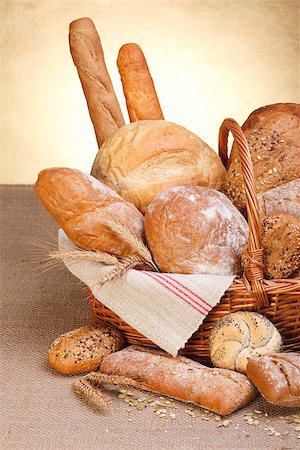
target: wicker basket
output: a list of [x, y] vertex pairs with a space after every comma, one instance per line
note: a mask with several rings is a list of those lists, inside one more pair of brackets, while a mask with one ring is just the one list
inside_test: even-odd
[[[209, 359], [208, 337], [211, 329], [217, 320], [232, 312], [241, 310], [258, 311], [271, 320], [282, 335], [285, 351], [300, 351], [300, 278], [268, 280], [263, 279], [263, 259], [261, 245], [261, 230], [255, 186], [253, 169], [249, 147], [243, 131], [233, 119], [225, 119], [221, 126], [219, 134], [219, 153], [225, 168], [229, 159], [227, 149], [229, 131], [231, 131], [238, 147], [244, 179], [249, 230], [248, 250], [246, 255], [247, 266], [242, 278], [236, 278], [217, 306], [212, 309], [198, 330], [179, 353], [199, 358]], [[89, 292], [93, 323], [107, 322], [123, 332], [129, 344], [137, 344], [146, 346], [155, 347], [154, 344], [128, 325], [113, 312], [107, 308]]]

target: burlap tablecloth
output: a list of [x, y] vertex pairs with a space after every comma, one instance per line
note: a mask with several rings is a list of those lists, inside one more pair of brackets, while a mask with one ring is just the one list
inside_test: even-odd
[[[32, 186], [0, 186], [1, 200], [1, 335], [1, 449], [61, 450], [126, 449], [197, 449], [201, 448], [238, 449], [283, 449], [300, 448], [300, 425], [297, 418], [299, 411], [272, 407], [260, 398], [246, 408], [231, 415], [228, 423], [207, 415], [198, 416], [185, 405], [178, 403], [179, 409], [168, 410], [165, 416], [160, 417], [151, 405], [139, 411], [117, 397], [113, 399], [111, 413], [105, 417], [97, 415], [81, 402], [72, 392], [73, 377], [65, 377], [53, 372], [47, 364], [46, 357], [48, 346], [60, 334], [90, 322], [89, 310], [84, 287], [63, 266], [43, 273], [43, 265], [33, 259], [41, 260], [43, 256], [32, 242], [34, 240], [56, 242], [57, 226], [35, 198]], [[258, 421], [256, 425], [248, 423], [254, 410]]]

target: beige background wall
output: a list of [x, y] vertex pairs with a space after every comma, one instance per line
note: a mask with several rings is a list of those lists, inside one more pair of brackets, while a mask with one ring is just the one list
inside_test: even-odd
[[124, 112], [125, 108], [121, 86], [115, 62], [119, 47], [126, 42], [136, 42], [143, 48], [153, 76], [166, 119], [186, 126], [216, 149], [218, 128], [224, 117], [232, 116], [242, 123], [252, 110], [263, 105], [276, 102], [299, 102], [299, 2], [295, 0], [232, 0], [88, 1], [0, 0], [1, 27], [0, 32], [1, 59], [0, 86], [1, 146], [0, 183], [33, 183], [42, 167], [67, 166], [89, 171], [97, 149], [96, 142], [79, 81], [69, 53], [68, 42], [68, 24], [77, 17], [88, 16], [94, 20], [102, 41], [110, 74]]

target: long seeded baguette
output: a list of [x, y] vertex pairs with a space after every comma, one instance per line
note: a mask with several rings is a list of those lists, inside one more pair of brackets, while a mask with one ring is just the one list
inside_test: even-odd
[[94, 127], [99, 149], [106, 138], [113, 134], [117, 129], [124, 125], [124, 119], [109, 76], [106, 66], [100, 39], [94, 24], [90, 18], [81, 18], [70, 23], [69, 36], [70, 49], [74, 63], [77, 68], [80, 79], [86, 99], [90, 115]]
[[222, 415], [227, 415], [242, 407], [255, 398], [257, 391], [245, 375], [225, 369], [208, 368], [196, 362], [181, 356], [174, 358], [161, 351], [149, 349], [137, 346], [131, 346], [105, 357], [100, 366], [100, 372], [110, 375], [116, 375], [136, 380], [144, 389], [170, 396], [186, 402], [191, 402]]

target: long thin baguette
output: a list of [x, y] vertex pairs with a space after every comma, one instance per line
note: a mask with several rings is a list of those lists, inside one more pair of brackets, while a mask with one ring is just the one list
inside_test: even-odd
[[131, 122], [142, 120], [163, 120], [164, 118], [149, 69], [144, 55], [141, 49], [138, 45], [131, 43], [122, 46], [119, 52], [117, 63], [121, 78], [129, 116]]
[[86, 99], [90, 115], [94, 127], [99, 149], [106, 138], [113, 134], [116, 130], [125, 124], [124, 119], [109, 76], [106, 66], [100, 39], [94, 24], [90, 18], [82, 18], [71, 22], [69, 30], [69, 37], [70, 49], [74, 64], [77, 68], [80, 79]]
[[186, 402], [191, 402], [225, 416], [242, 407], [255, 398], [257, 391], [245, 375], [225, 369], [212, 369], [181, 356], [174, 358], [161, 351], [149, 349], [137, 346], [131, 346], [107, 356], [101, 361], [100, 372], [110, 375], [116, 375], [132, 379], [138, 382], [144, 389], [170, 396]]

